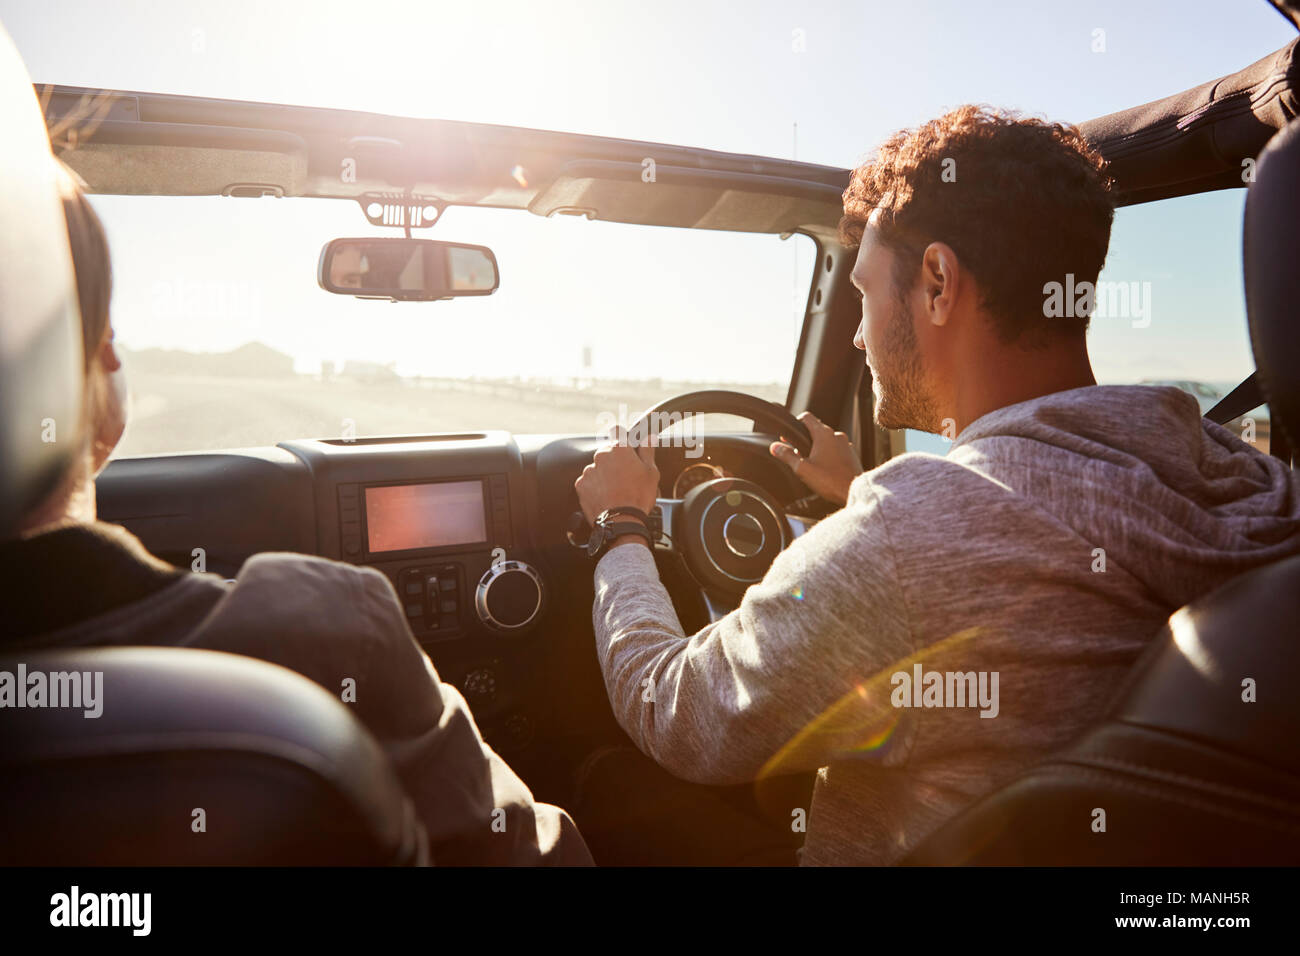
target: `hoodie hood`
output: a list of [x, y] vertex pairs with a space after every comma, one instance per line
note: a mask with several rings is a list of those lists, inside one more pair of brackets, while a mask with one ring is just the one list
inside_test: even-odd
[[963, 431], [946, 457], [988, 473], [1104, 551], [1107, 563], [1118, 564], [1170, 606], [1180, 607], [1238, 573], [1300, 553], [1300, 479], [1282, 461], [1262, 453], [1228, 429], [1202, 418], [1197, 400], [1176, 387], [1130, 386], [1085, 386], [1001, 408], [976, 420]]

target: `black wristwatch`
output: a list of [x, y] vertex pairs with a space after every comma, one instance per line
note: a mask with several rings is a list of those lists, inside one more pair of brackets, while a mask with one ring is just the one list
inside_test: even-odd
[[[634, 507], [618, 507], [605, 510], [596, 517], [591, 535], [587, 544], [587, 555], [594, 557], [603, 551], [621, 535], [632, 534], [642, 537], [645, 541], [647, 546], [653, 549], [655, 540], [659, 537], [662, 531], [662, 512], [657, 506], [648, 514]], [[632, 521], [620, 521], [619, 517], [632, 517], [640, 520]]]

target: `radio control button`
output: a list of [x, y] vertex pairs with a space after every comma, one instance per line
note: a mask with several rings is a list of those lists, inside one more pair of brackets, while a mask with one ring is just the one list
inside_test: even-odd
[[521, 561], [504, 561], [490, 568], [479, 581], [475, 593], [476, 610], [481, 621], [492, 628], [507, 631], [522, 628], [533, 622], [541, 610], [544, 592], [540, 576], [531, 566]]

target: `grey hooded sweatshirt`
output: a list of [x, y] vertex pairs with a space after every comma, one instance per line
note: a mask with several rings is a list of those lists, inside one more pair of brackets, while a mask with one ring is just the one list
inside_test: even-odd
[[641, 749], [671, 772], [690, 781], [728, 785], [801, 770], [818, 771], [811, 807], [766, 807], [796, 827], [807, 821], [803, 864], [883, 864], [897, 861], [943, 823], [1097, 721], [1129, 667], [1174, 610], [1243, 572], [1300, 552], [1300, 480], [1284, 465], [1202, 417], [1195, 399], [1174, 387], [1094, 386], [1057, 393], [999, 409], [968, 425], [945, 457], [907, 453], [855, 479], [846, 506], [793, 542], [732, 614], [686, 637], [646, 547], [632, 543], [613, 548], [596, 566], [594, 617], [599, 660], [615, 715]]

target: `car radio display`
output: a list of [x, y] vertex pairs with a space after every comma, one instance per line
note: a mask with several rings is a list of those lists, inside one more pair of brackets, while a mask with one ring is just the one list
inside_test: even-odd
[[455, 545], [484, 544], [487, 540], [482, 480], [366, 487], [365, 494], [367, 533], [367, 550], [372, 553], [444, 547]]

